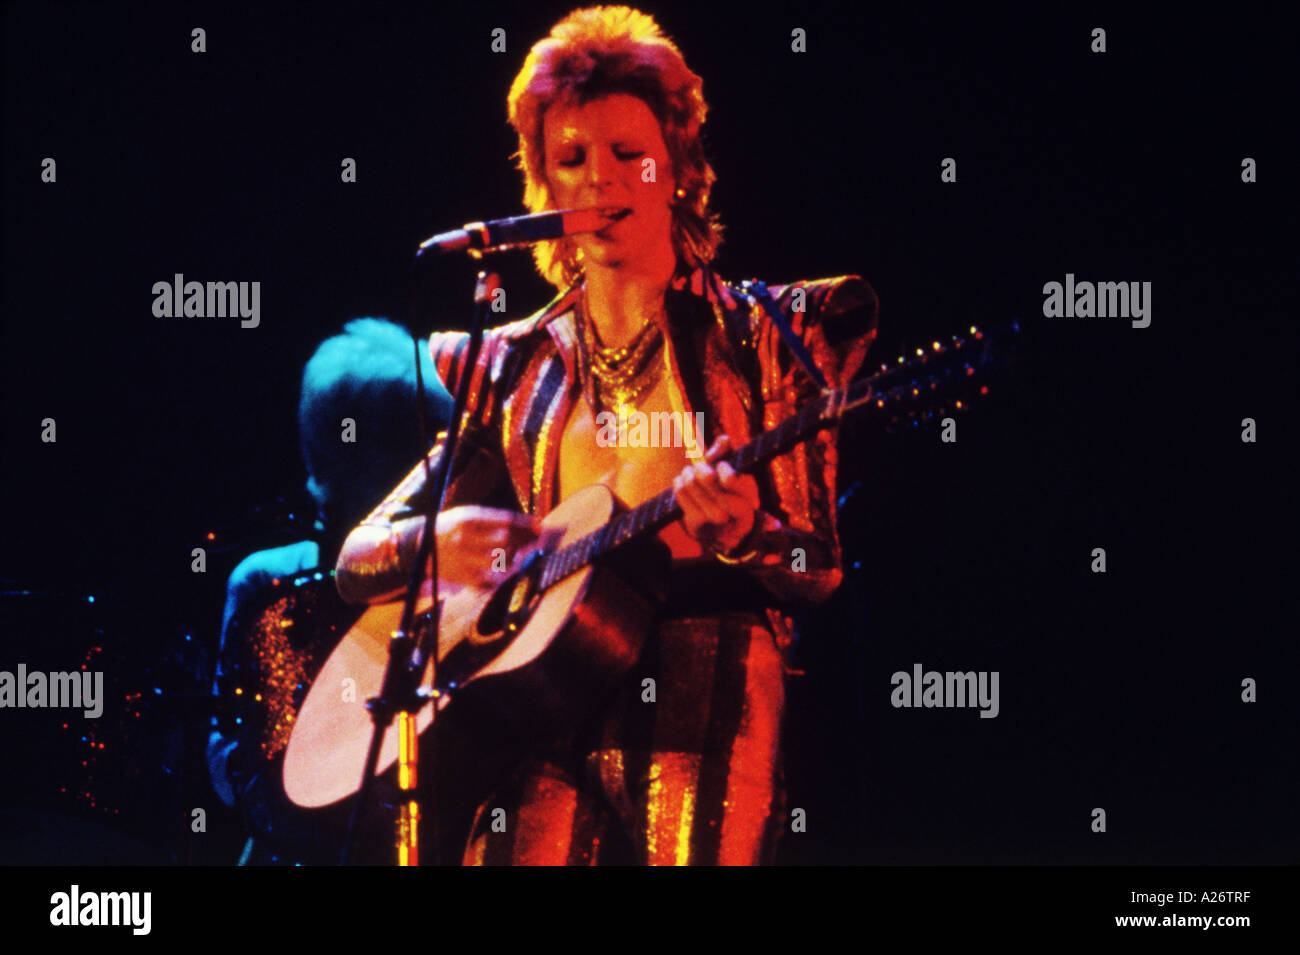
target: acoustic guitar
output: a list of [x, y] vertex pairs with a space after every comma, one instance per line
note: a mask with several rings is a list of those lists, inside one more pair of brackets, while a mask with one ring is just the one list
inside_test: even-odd
[[[574, 493], [543, 518], [541, 544], [518, 560], [512, 574], [494, 589], [438, 583], [443, 607], [437, 643], [437, 665], [426, 669], [422, 688], [430, 700], [416, 716], [420, 734], [459, 693], [489, 693], [497, 732], [516, 740], [561, 727], [589, 712], [633, 665], [656, 622], [656, 606], [668, 568], [667, 553], [653, 533], [683, 516], [671, 488], [628, 510], [601, 484]], [[391, 636], [400, 624], [403, 601], [372, 605], [344, 637], [324, 665], [298, 713], [284, 758], [284, 792], [302, 807], [324, 807], [358, 791], [373, 727], [363, 701], [379, 693]], [[826, 392], [777, 426], [724, 457], [737, 472], [746, 472], [787, 451], [819, 430], [834, 427], [847, 411], [862, 408], [890, 417], [890, 425], [918, 425], [969, 403], [956, 396], [989, 389], [973, 379], [1003, 356], [991, 336], [972, 326], [969, 336], [954, 336], [946, 346], [938, 343], [839, 390]], [[398, 758], [397, 727], [391, 726], [383, 741], [376, 773], [385, 772]], [[427, 586], [416, 606], [417, 625], [429, 626], [430, 590]], [[997, 336], [999, 346], [1018, 325]]]

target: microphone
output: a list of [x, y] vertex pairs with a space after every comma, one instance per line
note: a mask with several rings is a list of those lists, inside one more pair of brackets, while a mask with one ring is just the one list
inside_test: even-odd
[[435, 235], [420, 243], [416, 258], [431, 250], [442, 252], [468, 251], [473, 253], [530, 244], [574, 234], [597, 231], [624, 218], [632, 212], [631, 208], [612, 206], [590, 209], [551, 211], [484, 222], [469, 223], [460, 229]]

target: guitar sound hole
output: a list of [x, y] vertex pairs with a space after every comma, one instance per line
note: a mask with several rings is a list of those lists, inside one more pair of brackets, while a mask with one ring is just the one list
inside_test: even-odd
[[538, 598], [531, 575], [525, 572], [508, 579], [498, 587], [479, 616], [471, 638], [472, 642], [482, 645], [513, 638], [530, 617]]

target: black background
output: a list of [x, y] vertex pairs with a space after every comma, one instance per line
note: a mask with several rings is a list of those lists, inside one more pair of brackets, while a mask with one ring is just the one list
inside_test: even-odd
[[[860, 422], [842, 430], [843, 488], [858, 484], [840, 522], [850, 570], [840, 594], [810, 619], [798, 655], [809, 676], [792, 684], [788, 744], [791, 805], [807, 809], [808, 832], [785, 839], [782, 862], [1125, 863], [1204, 864], [1295, 862], [1297, 848], [1292, 577], [1296, 331], [1291, 59], [1281, 25], [1249, 12], [1150, 16], [1091, 6], [1028, 14], [823, 4], [766, 7], [646, 3], [704, 81], [716, 205], [728, 229], [718, 271], [772, 282], [858, 272], [882, 298], [878, 361], [968, 326], [1019, 318], [1025, 330], [1016, 372], [959, 422], [957, 444], [942, 444], [935, 429], [890, 436]], [[66, 646], [50, 668], [66, 670], [95, 638], [125, 671], [154, 681], [201, 674], [216, 640], [224, 578], [243, 552], [276, 540], [256, 530], [255, 509], [302, 494], [295, 412], [301, 367], [318, 342], [355, 315], [388, 315], [422, 331], [464, 325], [474, 265], [444, 260], [427, 272], [412, 316], [407, 262], [418, 239], [462, 222], [523, 212], [504, 95], [526, 52], [570, 4], [21, 4], [5, 7], [3, 118], [4, 513], [0, 573], [8, 588], [97, 597], [91, 617], [56, 598], [7, 599], [0, 669]], [[222, 833], [190, 834], [189, 806], [218, 808], [192, 752], [171, 741], [144, 758], [128, 814], [61, 851], [112, 860], [233, 861]], [[890, 675], [920, 662], [928, 669], [999, 670], [1002, 711], [892, 709]], [[261, 327], [242, 330], [237, 319], [154, 318], [151, 287], [178, 272], [197, 281], [261, 281]], [[1043, 285], [1078, 280], [1152, 282], [1152, 323], [1042, 317]], [[513, 318], [532, 312], [552, 295], [523, 252], [498, 261]], [[6, 802], [43, 801], [53, 769], [10, 762]], [[190, 573], [190, 550], [212, 531], [233, 549], [213, 549], [205, 576]], [[1107, 549], [1108, 573], [1090, 573], [1092, 547]], [[1242, 417], [1257, 419], [1259, 443], [1240, 441]], [[1108, 53], [1089, 52], [1094, 26], [1107, 29]], [[1244, 156], [1257, 159], [1259, 183], [1240, 182]], [[1240, 702], [1243, 678], [1258, 680], [1259, 703]], [[958, 160], [958, 183], [939, 180], [944, 156]], [[342, 157], [357, 159], [358, 182], [340, 182]], [[808, 53], [790, 52], [791, 28], [806, 29]], [[58, 160], [57, 184], [39, 181], [45, 156]], [[58, 443], [40, 442], [44, 417], [57, 419]], [[194, 26], [207, 30], [207, 53], [189, 51]], [[490, 52], [492, 28], [507, 30], [507, 53]], [[1106, 808], [1108, 832], [1090, 831], [1092, 808]]]

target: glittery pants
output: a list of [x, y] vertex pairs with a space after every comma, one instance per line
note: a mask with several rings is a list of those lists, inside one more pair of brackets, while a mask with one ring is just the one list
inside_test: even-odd
[[[719, 616], [664, 621], [611, 704], [579, 732], [533, 755], [500, 791], [479, 807], [465, 853], [464, 864], [587, 865], [614, 862], [660, 865], [759, 864], [768, 860], [782, 822], [778, 761], [784, 690], [782, 662], [772, 635], [757, 614], [733, 613]], [[653, 678], [653, 702], [644, 682]]]

